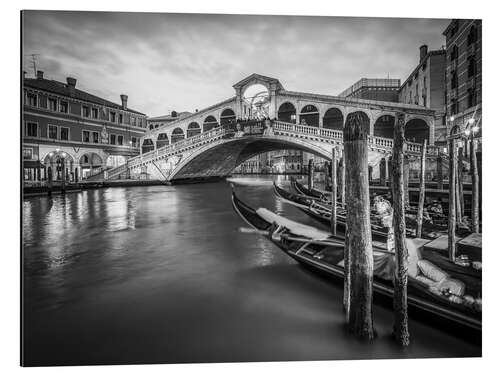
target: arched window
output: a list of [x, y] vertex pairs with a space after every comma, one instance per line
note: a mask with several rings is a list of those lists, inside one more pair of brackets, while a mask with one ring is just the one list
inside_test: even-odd
[[184, 139], [184, 133], [182, 129], [178, 127], [174, 129], [171, 136], [171, 143], [173, 144], [180, 141]]
[[220, 122], [221, 126], [231, 124], [236, 122], [236, 116], [233, 110], [228, 108], [229, 109], [225, 109], [221, 114], [220, 118]]
[[215, 117], [210, 115], [211, 116], [206, 117], [203, 124], [203, 132], [209, 131], [210, 130], [216, 127], [218, 127], [218, 123]]
[[323, 128], [333, 129], [338, 130], [342, 130], [343, 128], [343, 115], [341, 111], [337, 108], [331, 108], [326, 111], [326, 112], [323, 118]]
[[187, 132], [187, 138], [189, 138], [196, 135], [201, 133], [201, 130], [199, 124], [196, 122], [192, 122], [188, 125]]
[[158, 136], [156, 146], [158, 148], [163, 147], [167, 145], [169, 145], [169, 141], [168, 136], [166, 133], [159, 133]]
[[310, 126], [319, 127], [319, 113], [317, 108], [313, 105], [307, 105], [302, 108], [300, 115], [300, 124]]
[[292, 103], [286, 102], [282, 104], [281, 104], [278, 110], [278, 120], [291, 123], [295, 123], [296, 121], [296, 109], [295, 107]]

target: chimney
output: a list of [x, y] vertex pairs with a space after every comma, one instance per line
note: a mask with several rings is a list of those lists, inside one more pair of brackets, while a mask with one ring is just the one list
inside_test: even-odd
[[77, 80], [75, 78], [71, 77], [67, 77], [66, 79], [67, 83], [67, 86], [69, 90], [70, 96], [74, 96], [75, 88]]
[[177, 112], [176, 111], [172, 111], [171, 113], [171, 117], [177, 117]]
[[122, 109], [127, 110], [127, 108], [128, 96], [124, 94], [121, 94], [120, 96], [122, 104]]
[[425, 45], [420, 46], [420, 62], [422, 62], [427, 54], [428, 52], [428, 46], [424, 44]]
[[36, 75], [37, 79], [41, 79], [39, 80], [43, 79], [44, 72], [40, 70], [37, 70]]

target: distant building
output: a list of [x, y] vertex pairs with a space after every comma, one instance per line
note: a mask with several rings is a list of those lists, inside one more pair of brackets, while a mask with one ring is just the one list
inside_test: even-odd
[[446, 51], [442, 49], [440, 50], [428, 51], [428, 45], [422, 45], [420, 48], [420, 55], [419, 62], [401, 86], [399, 90], [399, 101], [402, 103], [419, 105], [436, 110], [435, 133], [435, 143], [438, 143], [446, 138], [446, 129], [445, 116], [446, 108], [445, 103], [446, 79]]
[[448, 133], [453, 126], [457, 126], [463, 131], [473, 122], [475, 126], [482, 126], [482, 20], [462, 19], [453, 19], [443, 33], [446, 38], [446, 105], [447, 127]]
[[249, 174], [261, 174], [276, 173], [280, 174], [299, 173], [302, 171], [302, 156], [303, 152], [299, 150], [280, 150], [278, 151], [266, 152], [253, 157], [242, 163], [234, 169], [234, 173]]
[[154, 117], [150, 117], [147, 119], [148, 129], [152, 130], [153, 129], [158, 128], [161, 126], [180, 119], [192, 114], [191, 112], [186, 112], [188, 111], [181, 112], [171, 111], [171, 113], [166, 115], [158, 116]]
[[69, 181], [80, 180], [101, 172], [108, 167], [113, 167], [124, 163], [128, 157], [139, 155], [139, 140], [146, 132], [146, 115], [129, 108], [127, 95], [121, 95], [121, 104], [117, 104], [76, 88], [77, 79], [68, 76], [66, 83], [44, 78], [43, 72], [38, 70], [36, 78], [23, 78], [23, 110], [22, 114], [23, 158], [23, 181], [30, 182], [47, 180], [51, 174], [53, 181], [61, 180], [64, 172], [65, 179]]
[[303, 161], [303, 152], [299, 150], [281, 150], [279, 151], [275, 151], [271, 153], [272, 161], [272, 169], [273, 173], [282, 173], [286, 174], [301, 173], [302, 169]]
[[339, 94], [340, 97], [355, 98], [371, 100], [394, 102], [398, 102], [398, 90], [400, 86], [400, 79], [385, 79], [361, 78], [361, 79]]

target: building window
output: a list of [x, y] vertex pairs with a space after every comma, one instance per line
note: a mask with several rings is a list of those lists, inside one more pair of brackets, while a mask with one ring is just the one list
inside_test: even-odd
[[477, 96], [475, 88], [469, 88], [468, 91], [468, 107], [472, 107], [476, 105], [477, 103]]
[[474, 77], [476, 74], [476, 61], [475, 56], [470, 56], [468, 59], [468, 78]]
[[149, 127], [150, 131], [151, 130], [154, 128], [153, 124], [150, 124]]
[[68, 113], [68, 102], [62, 101], [60, 101], [59, 106], [59, 111], [62, 113]]
[[123, 145], [123, 137], [122, 135], [118, 135], [117, 137], [117, 141], [118, 145]]
[[63, 140], [68, 141], [69, 139], [69, 128], [65, 127], [61, 127], [60, 130], [60, 140]]
[[123, 114], [120, 113], [119, 116], [119, 123], [122, 124], [123, 122]]
[[58, 132], [57, 130], [57, 126], [53, 125], [48, 125], [48, 138], [51, 139], [55, 139], [59, 138], [57, 136]]
[[454, 45], [451, 49], [450, 60], [453, 61], [458, 58], [458, 46]]
[[116, 143], [116, 135], [114, 134], [110, 134], [110, 144], [115, 145]]
[[27, 122], [25, 125], [25, 135], [31, 137], [38, 137], [38, 124], [33, 122]]
[[110, 121], [112, 122], [116, 122], [116, 113], [114, 112], [110, 112]]
[[452, 115], [458, 113], [458, 103], [457, 99], [452, 99], [451, 102], [451, 106], [450, 110]]
[[57, 111], [57, 99], [53, 98], [49, 98], [48, 101], [48, 109], [55, 112]]
[[82, 113], [83, 117], [87, 117], [86, 118], [90, 117], [90, 108], [87, 106], [82, 106]]
[[131, 124], [134, 126], [136, 126], [136, 118], [135, 117], [131, 117]]
[[132, 147], [136, 147], [138, 146], [137, 139], [136, 137], [132, 137], [131, 140], [132, 144], [131, 142]]
[[95, 119], [99, 118], [98, 117], [98, 109], [96, 108], [92, 108], [91, 110], [92, 114], [92, 118]]
[[97, 132], [92, 132], [92, 139], [93, 143], [99, 143], [99, 133]]
[[457, 73], [455, 70], [451, 72], [451, 89], [456, 89], [458, 85], [458, 78]]
[[38, 97], [37, 95], [32, 93], [28, 93], [27, 96], [27, 101], [28, 105], [35, 107], [37, 107], [38, 103]]
[[472, 26], [471, 27], [469, 33], [467, 37], [467, 44], [468, 46], [476, 42], [477, 42], [477, 29], [474, 25]]
[[83, 130], [85, 131], [82, 131], [82, 138], [83, 142], [88, 143], [90, 142], [90, 133], [91, 132]]
[[33, 159], [33, 149], [31, 148], [23, 148], [23, 159]]

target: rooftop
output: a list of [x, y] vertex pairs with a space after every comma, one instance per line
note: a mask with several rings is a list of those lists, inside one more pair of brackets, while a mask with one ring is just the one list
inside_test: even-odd
[[400, 79], [380, 78], [362, 78], [356, 82], [338, 95], [338, 96], [345, 97], [352, 94], [356, 91], [363, 87], [386, 87], [398, 89], [400, 85]]

